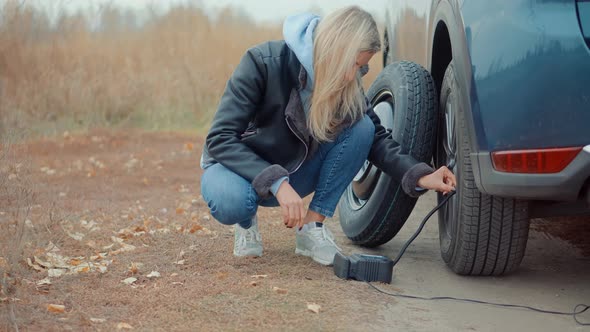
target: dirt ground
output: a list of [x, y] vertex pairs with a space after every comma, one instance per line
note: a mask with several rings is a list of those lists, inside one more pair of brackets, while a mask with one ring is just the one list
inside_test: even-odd
[[[0, 169], [6, 180], [0, 198], [0, 268], [3, 272], [0, 299], [0, 330], [44, 331], [83, 330], [107, 331], [121, 329], [170, 331], [175, 330], [394, 330], [495, 330], [506, 315], [525, 325], [532, 318], [539, 319], [540, 327], [577, 327], [571, 318], [546, 316], [461, 304], [428, 304], [384, 296], [362, 283], [337, 279], [331, 269], [294, 254], [294, 231], [283, 227], [278, 208], [261, 208], [258, 213], [265, 251], [262, 258], [234, 258], [232, 228], [218, 224], [211, 216], [199, 193], [201, 172], [198, 163], [203, 138], [178, 133], [116, 132], [97, 130], [83, 135], [69, 135], [14, 145]], [[463, 278], [450, 273], [439, 258], [435, 220], [408, 251], [405, 268], [401, 267], [393, 285], [379, 285], [386, 290], [436, 296], [428, 286], [429, 278], [458, 285], [445, 288], [445, 295], [485, 297], [487, 289], [492, 295], [491, 300], [533, 300], [539, 306], [564, 305], [553, 309], [571, 310], [570, 301], [562, 301], [572, 294], [587, 304], [590, 293], [588, 277], [590, 252], [588, 218], [555, 224], [545, 220], [534, 221], [530, 244], [532, 258], [525, 257], [521, 271], [508, 278]], [[422, 217], [435, 203], [432, 195], [420, 201], [400, 239], [374, 251], [393, 256]], [[336, 218], [327, 222], [347, 253], [363, 250], [351, 245], [342, 233]], [[554, 269], [560, 270], [569, 285], [552, 284]], [[547, 296], [544, 292], [554, 288], [565, 292], [560, 303], [553, 302], [553, 293]], [[552, 248], [548, 243], [557, 248], [545, 256], [537, 250]], [[511, 295], [520, 284], [526, 295]], [[471, 311], [475, 318], [452, 318]], [[559, 261], [559, 252], [568, 252], [569, 258]], [[477, 318], [490, 312], [498, 319]], [[553, 322], [559, 325], [545, 325], [543, 319]]]

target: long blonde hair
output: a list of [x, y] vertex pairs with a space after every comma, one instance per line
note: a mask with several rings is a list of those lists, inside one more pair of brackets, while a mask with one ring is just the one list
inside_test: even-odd
[[371, 14], [356, 6], [349, 6], [336, 11], [322, 19], [317, 26], [314, 39], [313, 63], [314, 69], [314, 81], [308, 125], [311, 133], [315, 139], [321, 142], [334, 140], [335, 129], [346, 119], [357, 120], [363, 116], [365, 103], [361, 88], [361, 81], [359, 75], [351, 81], [345, 81], [345, 77], [356, 63], [358, 54], [365, 51], [377, 52], [380, 48], [380, 40], [377, 26]]

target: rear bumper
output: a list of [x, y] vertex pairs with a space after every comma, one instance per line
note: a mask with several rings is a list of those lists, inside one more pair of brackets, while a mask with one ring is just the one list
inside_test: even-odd
[[527, 199], [554, 200], [562, 201], [575, 200], [579, 198], [580, 192], [584, 183], [590, 179], [590, 145], [586, 145], [573, 161], [562, 171], [558, 173], [546, 174], [522, 174], [499, 172], [494, 169], [492, 163], [490, 153], [473, 153], [471, 156], [475, 180], [479, 190], [487, 194], [506, 197], [511, 197]]

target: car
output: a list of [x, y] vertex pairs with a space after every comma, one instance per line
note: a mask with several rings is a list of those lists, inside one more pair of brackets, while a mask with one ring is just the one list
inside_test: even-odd
[[[521, 0], [486, 1], [482, 0], [407, 0], [392, 2], [387, 6], [383, 40], [383, 69], [365, 94], [382, 122], [408, 154], [435, 167], [448, 166], [457, 176], [456, 193], [438, 213], [441, 257], [453, 271], [462, 275], [501, 275], [516, 271], [524, 256], [531, 218], [553, 216], [590, 215], [590, 0], [525, 1]], [[388, 242], [398, 233], [417, 201], [400, 190], [400, 184], [367, 161], [339, 202], [340, 222], [344, 233], [356, 244], [372, 247]]]

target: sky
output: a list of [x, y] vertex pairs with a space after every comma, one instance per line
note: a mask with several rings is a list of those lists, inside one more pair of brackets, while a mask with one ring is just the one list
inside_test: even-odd
[[242, 7], [250, 16], [257, 20], [266, 21], [272, 21], [281, 20], [285, 17], [294, 13], [307, 11], [311, 8], [319, 8], [325, 13], [329, 12], [342, 7], [355, 4], [375, 14], [381, 12], [385, 5], [383, 0], [296, 0], [277, 0], [273, 1], [265, 0], [203, 0], [202, 3], [207, 8], [221, 8], [227, 5]]
[[[288, 15], [297, 13], [307, 11], [311, 8], [317, 8], [326, 13], [341, 7], [355, 4], [369, 11], [374, 15], [376, 19], [381, 19], [385, 8], [386, 0], [171, 0], [167, 1], [161, 0], [31, 0], [28, 2], [45, 9], [51, 15], [58, 10], [65, 8], [69, 11], [74, 12], [81, 9], [98, 8], [105, 4], [110, 4], [118, 7], [134, 9], [140, 12], [147, 7], [151, 6], [163, 11], [176, 4], [182, 4], [186, 3], [197, 4], [213, 15], [220, 9], [226, 6], [230, 6], [241, 8], [244, 12], [257, 21], [270, 23], [282, 21]], [[7, 0], [0, 0], [1, 3]]]

